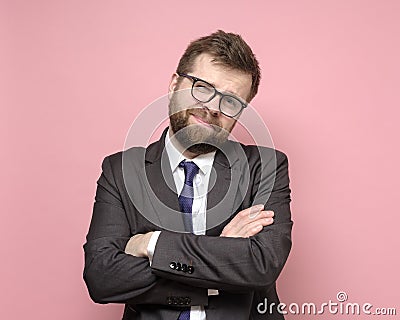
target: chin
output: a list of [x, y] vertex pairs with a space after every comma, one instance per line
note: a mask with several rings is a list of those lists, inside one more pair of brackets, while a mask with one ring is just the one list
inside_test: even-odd
[[218, 149], [216, 146], [204, 143], [198, 143], [200, 144], [195, 144], [187, 148], [188, 151], [195, 154], [199, 155], [202, 154], [206, 154], [217, 150]]
[[201, 126], [190, 126], [190, 130], [188, 126], [181, 130], [176, 135], [177, 139], [184, 148], [190, 152], [197, 154], [203, 154], [215, 151], [227, 140], [227, 136], [223, 134], [226, 131], [221, 131], [218, 135], [214, 132], [210, 134], [210, 130], [206, 130]]

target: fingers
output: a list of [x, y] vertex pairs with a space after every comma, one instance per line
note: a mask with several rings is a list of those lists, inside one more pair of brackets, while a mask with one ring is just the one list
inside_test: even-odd
[[[274, 214], [273, 211], [260, 211], [256, 213], [258, 214], [251, 214], [242, 216], [237, 219], [231, 221], [225, 228], [234, 231], [238, 231], [240, 230], [247, 225], [256, 223], [263, 224], [262, 220], [267, 219], [271, 219], [271, 223], [273, 222], [273, 218]], [[235, 217], [236, 218], [237, 218], [239, 214]]]
[[239, 216], [239, 219], [248, 216], [250, 219], [256, 217], [260, 212], [264, 210], [264, 205], [255, 205], [239, 212], [237, 216], [235, 217]]
[[249, 208], [245, 209], [241, 211], [230, 221], [229, 225], [232, 227], [238, 226], [244, 223], [248, 222], [252, 219], [262, 218], [261, 216], [260, 218], [260, 213], [264, 212], [264, 205], [256, 205]]
[[272, 218], [273, 217], [273, 213], [272, 211], [268, 211], [252, 210], [247, 209], [238, 213], [225, 228], [225, 232], [229, 230], [233, 232], [236, 232], [243, 228], [246, 225], [255, 221], [262, 219], [268, 218]]
[[247, 211], [242, 215], [244, 216], [245, 214], [249, 216], [247, 217], [250, 219], [256, 218], [263, 210], [264, 212], [264, 206], [262, 205], [257, 205], [252, 207], [251, 207], [247, 209]]
[[226, 226], [220, 236], [231, 237], [241, 237], [246, 238], [255, 235], [261, 231], [263, 227], [270, 225], [274, 222], [273, 217], [261, 218], [266, 213], [271, 216], [271, 213], [265, 211], [265, 212], [260, 213], [259, 218], [245, 224], [232, 227], [228, 225]]
[[253, 236], [260, 232], [261, 231], [263, 227], [267, 226], [273, 223], [273, 218], [262, 218], [264, 219], [259, 219], [248, 224], [243, 226], [237, 233], [237, 236], [242, 237], [248, 237]]
[[238, 237], [248, 237], [256, 234], [261, 231], [263, 227], [269, 225], [273, 223], [274, 212], [269, 210], [264, 210], [264, 205], [256, 205], [241, 211], [236, 215], [224, 229], [221, 236]]

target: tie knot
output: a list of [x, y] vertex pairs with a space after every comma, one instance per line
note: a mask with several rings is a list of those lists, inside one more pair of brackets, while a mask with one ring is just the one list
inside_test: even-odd
[[179, 163], [179, 167], [181, 167], [184, 169], [185, 175], [185, 183], [191, 185], [193, 185], [193, 180], [194, 176], [198, 173], [199, 169], [199, 167], [193, 162], [184, 160]]

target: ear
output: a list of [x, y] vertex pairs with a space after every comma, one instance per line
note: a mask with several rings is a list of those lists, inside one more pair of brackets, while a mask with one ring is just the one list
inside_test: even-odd
[[168, 95], [169, 101], [171, 98], [173, 93], [177, 88], [179, 75], [176, 73], [174, 73], [171, 77], [171, 78], [168, 90]]

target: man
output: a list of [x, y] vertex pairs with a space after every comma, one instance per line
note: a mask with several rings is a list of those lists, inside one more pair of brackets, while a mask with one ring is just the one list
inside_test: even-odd
[[[239, 35], [219, 31], [191, 43], [180, 60], [177, 70], [172, 76], [169, 88], [169, 106], [170, 124], [159, 141], [145, 148], [132, 148], [105, 158], [98, 184], [92, 219], [85, 246], [85, 263], [84, 276], [91, 298], [98, 303], [125, 303], [124, 320], [133, 319], [284, 319], [274, 306], [279, 304], [275, 283], [287, 259], [291, 246], [291, 234], [290, 195], [287, 158], [283, 153], [266, 147], [246, 146], [227, 139], [240, 116], [257, 92], [260, 79], [260, 72], [257, 60], [249, 47]], [[258, 306], [266, 301], [267, 312], [260, 313]]]

